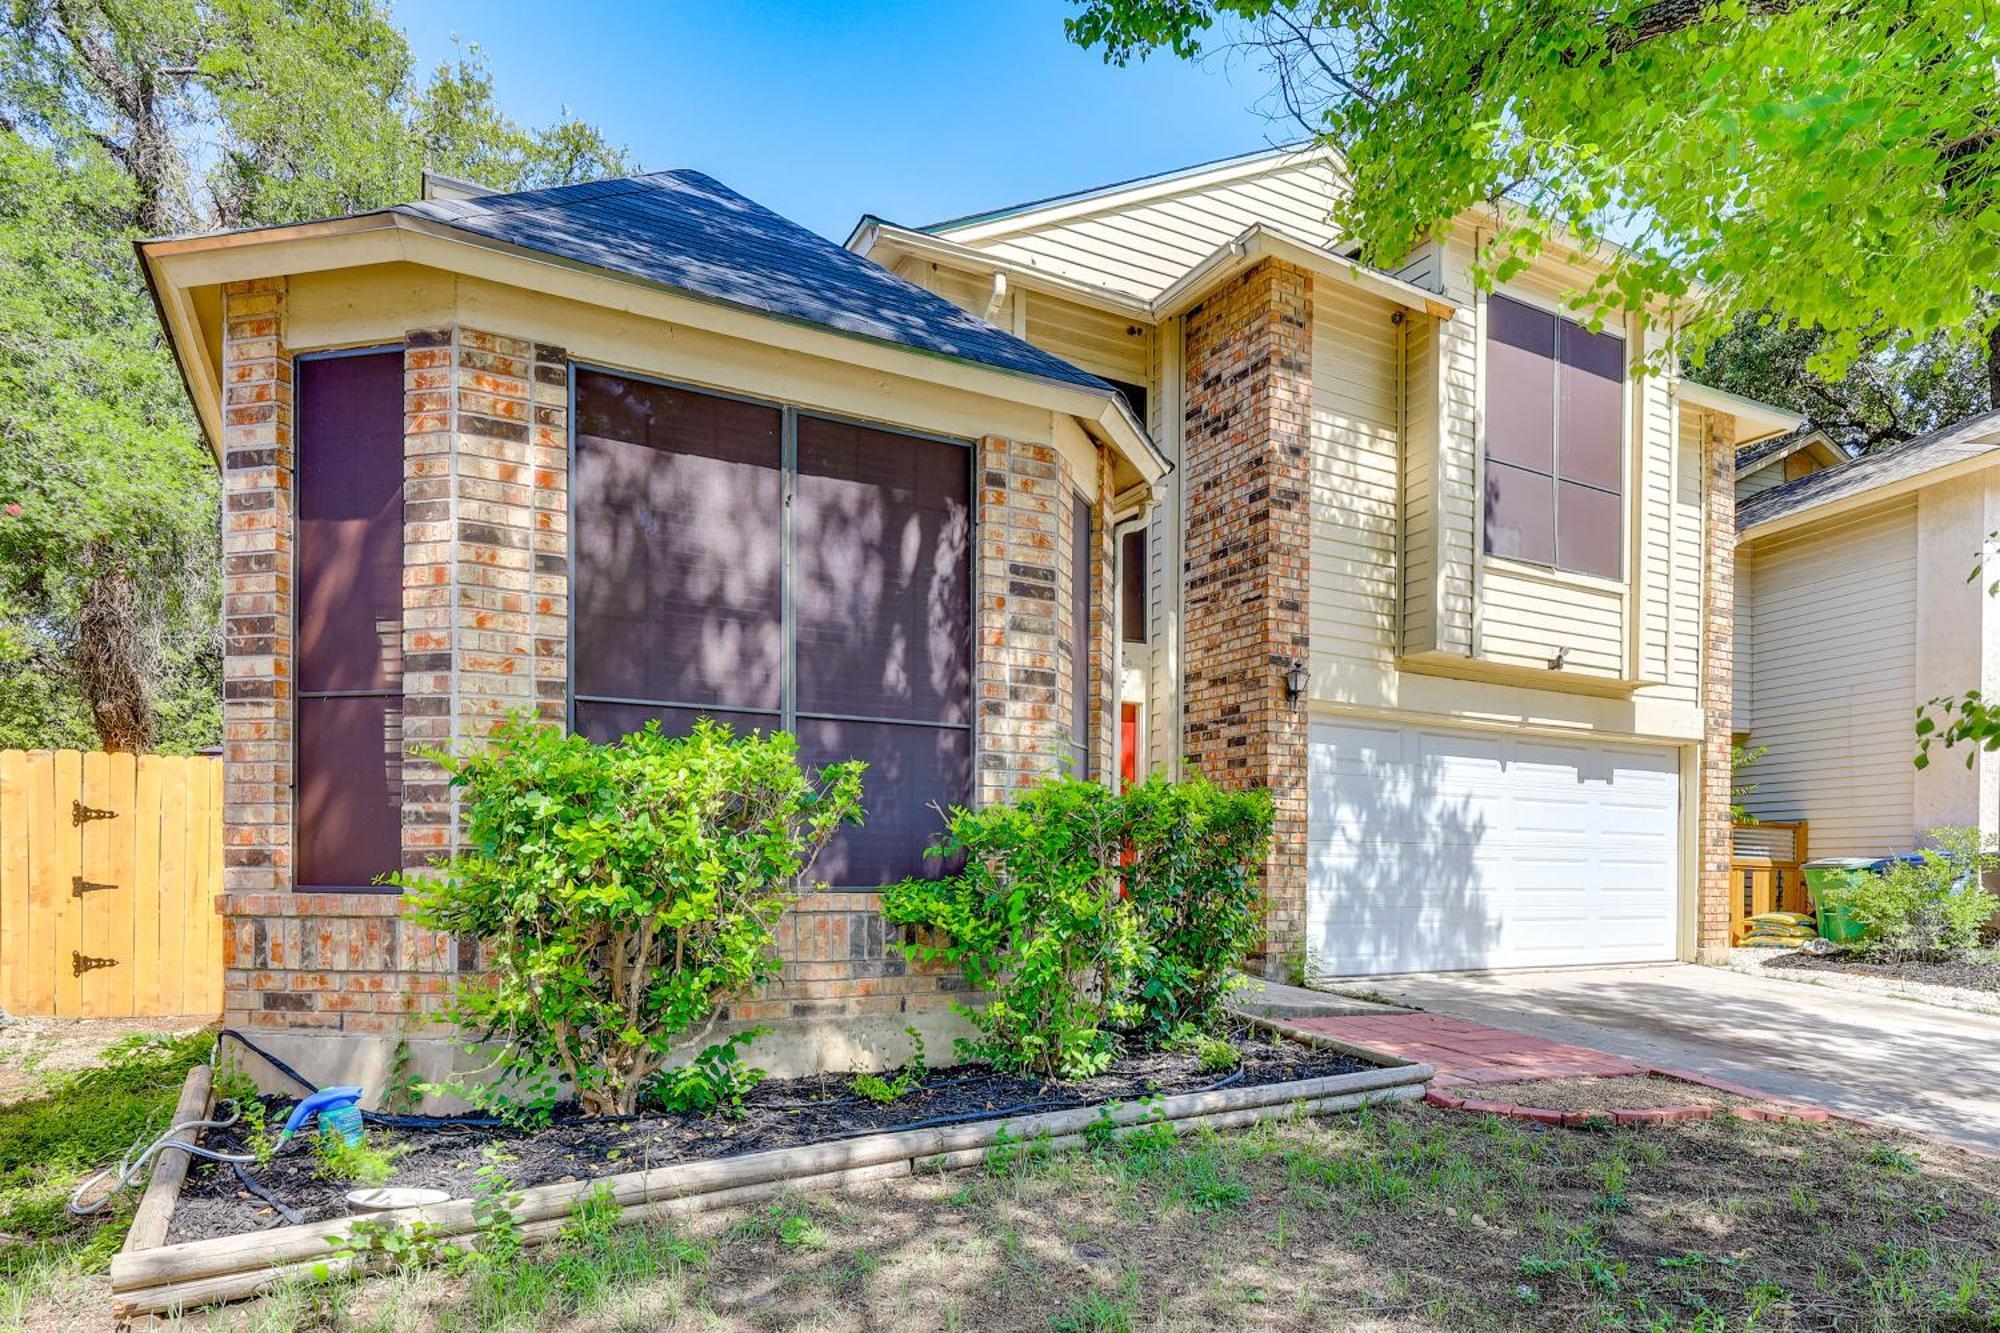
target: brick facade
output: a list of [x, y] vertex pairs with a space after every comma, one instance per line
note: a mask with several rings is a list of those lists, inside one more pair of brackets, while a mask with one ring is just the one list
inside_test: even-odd
[[1696, 946], [1699, 959], [1711, 960], [1730, 946], [1732, 832], [1733, 654], [1735, 519], [1734, 515], [1735, 451], [1734, 419], [1708, 413], [1704, 430], [1705, 459], [1703, 603], [1700, 696], [1704, 737], [1700, 748], [1697, 916]]
[[[402, 642], [402, 861], [411, 870], [450, 850], [459, 819], [443, 772], [419, 751], [478, 742], [502, 716], [525, 709], [559, 722], [567, 705], [569, 364], [565, 350], [504, 333], [450, 326], [411, 331], [404, 340], [404, 577]], [[475, 949], [404, 920], [400, 895], [292, 891], [292, 484], [291, 359], [283, 343], [285, 286], [278, 280], [229, 288], [224, 349], [229, 414], [225, 444], [228, 776], [225, 817], [229, 872], [220, 909], [225, 916], [226, 1022], [269, 1032], [443, 1035], [437, 1019], [458, 976], [479, 966]], [[1055, 448], [991, 437], [980, 441], [976, 800], [1000, 799], [1060, 769], [1068, 729], [1072, 560], [1097, 561], [1091, 673], [1099, 768], [1109, 769], [1112, 617], [1107, 459], [1081, 479]], [[728, 1021], [874, 1020], [898, 1035], [904, 1023], [940, 1019], [965, 983], [942, 969], [907, 966], [870, 893], [808, 893], [777, 930], [784, 974], [769, 988], [728, 1007]], [[1097, 496], [1090, 552], [1068, 549], [1071, 490]]]
[[1299, 268], [1266, 259], [1189, 311], [1184, 321], [1186, 535], [1185, 540], [1185, 754], [1207, 778], [1231, 788], [1266, 787], [1273, 793], [1277, 815], [1272, 853], [1264, 869], [1266, 916], [1265, 966], [1274, 975], [1303, 948], [1306, 910], [1307, 716], [1304, 703], [1287, 700], [1284, 676], [1293, 659], [1309, 659], [1311, 316], [1311, 276]]

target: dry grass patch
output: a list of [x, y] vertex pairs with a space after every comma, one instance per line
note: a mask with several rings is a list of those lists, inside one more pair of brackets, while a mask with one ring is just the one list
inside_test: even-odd
[[1558, 1078], [1489, 1085], [1454, 1091], [1479, 1100], [1523, 1107], [1578, 1112], [1608, 1112], [1618, 1109], [1650, 1109], [1686, 1106], [1699, 1106], [1719, 1109], [1770, 1104], [1679, 1079], [1650, 1075], [1583, 1078]]
[[[1662, 1129], [1566, 1129], [1418, 1106], [1175, 1140], [1155, 1130], [1136, 1130], [1081, 1154], [1048, 1155], [1027, 1144], [994, 1170], [925, 1177], [852, 1195], [792, 1199], [671, 1229], [609, 1229], [501, 1264], [288, 1291], [261, 1303], [189, 1320], [189, 1326], [246, 1333], [700, 1330], [1048, 1330], [1058, 1333], [1201, 1329], [1352, 1330], [1583, 1329], [1972, 1329], [2000, 1325], [2000, 1163], [1897, 1135], [1851, 1127], [1715, 1122]], [[73, 1333], [74, 1323], [29, 1324]]]

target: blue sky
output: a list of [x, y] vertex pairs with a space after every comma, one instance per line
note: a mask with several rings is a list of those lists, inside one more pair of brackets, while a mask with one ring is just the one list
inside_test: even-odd
[[486, 49], [502, 107], [525, 124], [545, 123], [565, 106], [602, 127], [649, 169], [692, 166], [823, 234], [842, 239], [862, 211], [913, 225], [1254, 150], [1274, 141], [1280, 130], [1254, 109], [1265, 85], [1254, 66], [1158, 58], [1120, 71], [1066, 42], [1062, 29], [1066, 0], [778, 2], [655, 0], [400, 0], [395, 11], [424, 65], [451, 56], [453, 35]]

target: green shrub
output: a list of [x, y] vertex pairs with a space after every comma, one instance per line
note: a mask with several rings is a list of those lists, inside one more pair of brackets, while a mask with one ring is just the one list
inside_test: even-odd
[[1142, 1029], [1156, 1039], [1187, 1025], [1211, 1032], [1222, 1019], [1222, 1000], [1239, 979], [1242, 960], [1260, 937], [1263, 895], [1256, 874], [1269, 849], [1274, 809], [1268, 791], [1225, 791], [1198, 777], [1176, 783], [1156, 775], [1128, 789], [1120, 799], [1128, 859], [1122, 870], [1129, 897], [1139, 912], [1146, 956], [1136, 994]]
[[776, 975], [772, 929], [819, 850], [841, 825], [859, 822], [860, 763], [834, 764], [810, 777], [799, 767], [794, 739], [781, 733], [735, 736], [730, 728], [703, 720], [687, 737], [665, 737], [655, 724], [614, 744], [598, 744], [522, 716], [504, 721], [486, 747], [458, 758], [440, 756], [460, 797], [465, 847], [433, 870], [392, 877], [412, 893], [412, 917], [428, 928], [482, 941], [489, 967], [455, 991], [452, 1018], [492, 1046], [501, 1088], [453, 1086], [488, 1107], [545, 1113], [555, 1097], [553, 1070], [566, 1078], [587, 1114], [628, 1114], [679, 1038], [714, 1018], [722, 1001]]
[[893, 1080], [874, 1073], [858, 1073], [849, 1082], [850, 1091], [866, 1100], [883, 1105], [893, 1103], [922, 1085], [929, 1073], [924, 1039], [918, 1028], [911, 1026], [904, 1029], [912, 1042], [912, 1055]]
[[768, 1033], [768, 1028], [754, 1027], [709, 1046], [681, 1066], [658, 1071], [646, 1086], [643, 1101], [669, 1111], [706, 1114], [720, 1110], [733, 1112], [740, 1109], [744, 1097], [765, 1079], [765, 1071], [751, 1067], [742, 1059], [739, 1048]]
[[1851, 913], [1864, 932], [1855, 947], [1863, 956], [1883, 960], [1943, 961], [1978, 947], [1982, 929], [2000, 903], [1982, 884], [1982, 875], [1996, 863], [1994, 850], [1974, 828], [1942, 827], [1927, 831], [1933, 846], [1924, 850], [1922, 863], [1896, 863], [1879, 875], [1861, 876], [1845, 896]]
[[1128, 998], [1141, 955], [1138, 913], [1120, 892], [1118, 864], [1125, 836], [1121, 797], [1096, 783], [1064, 778], [1045, 781], [1008, 804], [951, 812], [938, 852], [965, 858], [962, 873], [937, 881], [907, 880], [884, 890], [883, 910], [887, 920], [919, 931], [901, 947], [913, 962], [945, 960], [961, 968], [971, 985], [993, 997], [983, 1009], [955, 1006], [981, 1033], [979, 1041], [959, 1041], [962, 1056], [989, 1061], [999, 1068], [1061, 1078], [1085, 1077], [1106, 1067], [1115, 1051], [1111, 1027], [1128, 1024], [1139, 1012]]

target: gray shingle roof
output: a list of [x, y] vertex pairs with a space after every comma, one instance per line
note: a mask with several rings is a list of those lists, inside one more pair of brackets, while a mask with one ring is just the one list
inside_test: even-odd
[[608, 271], [634, 276], [717, 301], [985, 366], [1095, 389], [1109, 389], [1103, 380], [1057, 358], [729, 189], [699, 171], [675, 170], [613, 180], [457, 200], [435, 200], [399, 206], [393, 211]]
[[1806, 423], [1792, 431], [1765, 439], [1739, 448], [1736, 454], [1735, 465], [1738, 473], [1748, 472], [1768, 459], [1784, 452], [1805, 438], [1820, 433], [1819, 428]]
[[1736, 519], [1739, 532], [1764, 522], [1921, 475], [1969, 459], [2000, 454], [2000, 409], [1964, 419], [1951, 425], [1836, 466], [1810, 474], [1752, 497], [1737, 508]]

